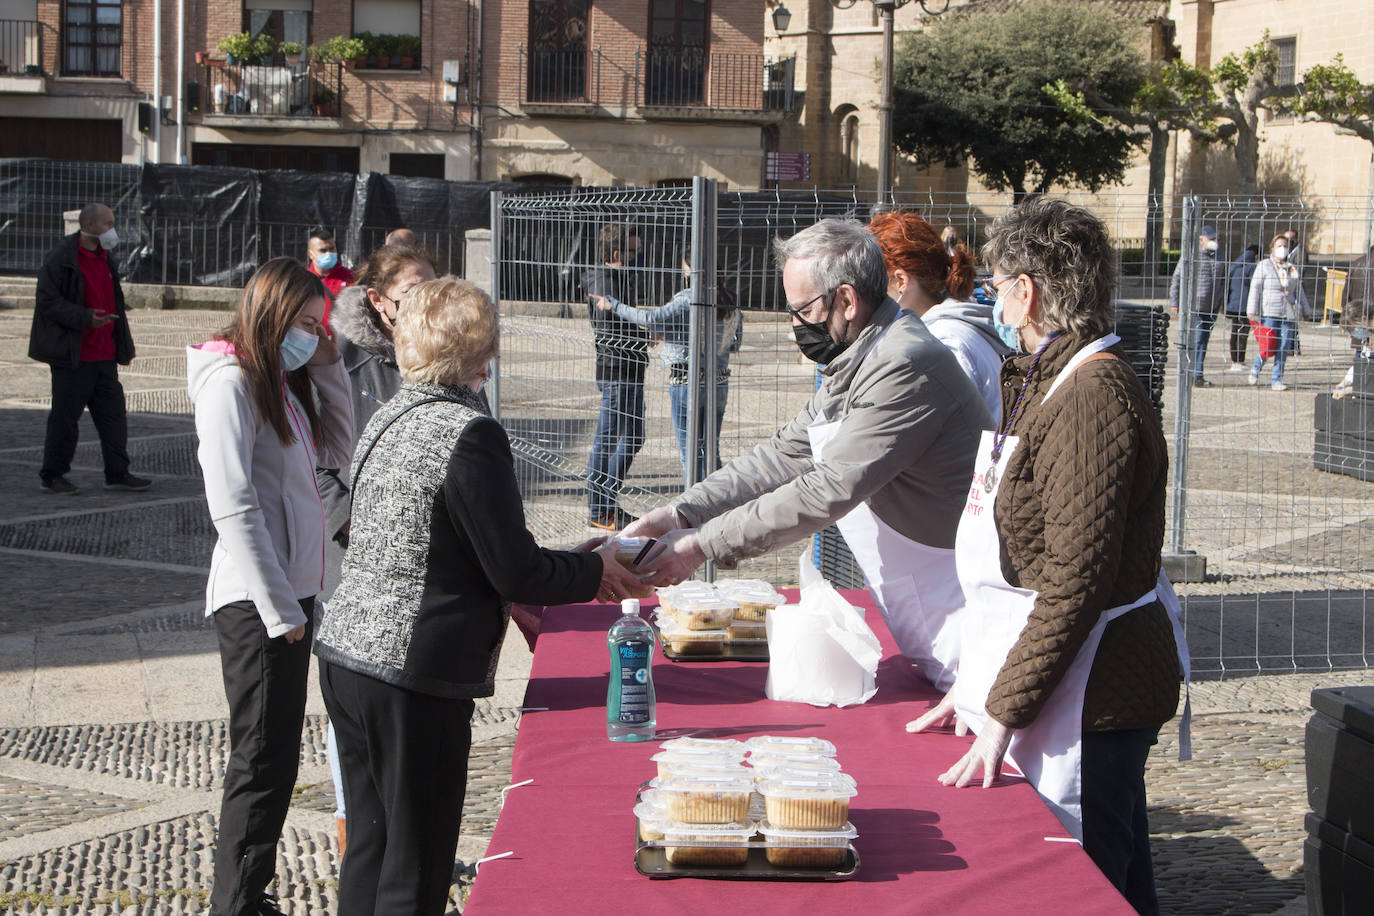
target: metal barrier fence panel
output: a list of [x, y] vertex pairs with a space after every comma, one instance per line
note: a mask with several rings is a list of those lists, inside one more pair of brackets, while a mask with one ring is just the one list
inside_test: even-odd
[[[1119, 258], [1118, 323], [1130, 360], [1155, 397], [1181, 478], [1174, 479], [1167, 546], [1195, 552], [1208, 561], [1205, 581], [1178, 583], [1196, 674], [1206, 677], [1258, 671], [1369, 666], [1370, 657], [1371, 477], [1319, 471], [1314, 465], [1314, 401], [1336, 386], [1355, 360], [1348, 328], [1301, 324], [1301, 352], [1287, 360], [1288, 391], [1248, 385], [1249, 370], [1229, 372], [1229, 321], [1219, 318], [1205, 356], [1204, 375], [1215, 387], [1191, 388], [1192, 357], [1181, 344], [1180, 322], [1167, 316], [1170, 283], [1183, 251], [1183, 207], [1161, 208], [1140, 195], [1064, 195], [1091, 208], [1106, 222]], [[501, 299], [503, 340], [497, 399], [502, 419], [513, 436], [530, 525], [542, 543], [569, 546], [596, 531], [587, 527], [587, 464], [599, 412], [587, 304], [578, 275], [593, 263], [595, 231], [607, 221], [624, 221], [642, 229], [644, 261], [629, 270], [639, 279], [639, 305], [660, 306], [688, 284], [673, 259], [691, 237], [692, 202], [685, 188], [504, 196], [493, 207], [493, 260]], [[792, 340], [769, 244], [828, 216], [868, 219], [872, 204], [849, 193], [726, 192], [718, 195], [714, 222], [716, 283], [734, 289], [743, 315], [743, 345], [730, 359], [729, 393], [718, 437], [721, 461], [747, 451], [795, 414], [815, 386], [815, 368], [801, 359]], [[1189, 231], [1216, 225], [1221, 259], [1230, 264], [1244, 244], [1293, 226], [1305, 240], [1302, 281], [1317, 313], [1339, 304], [1348, 326], [1367, 274], [1370, 208], [1366, 201], [1236, 201], [1200, 198]], [[673, 432], [667, 374], [654, 352], [645, 378], [645, 441], [626, 478], [620, 505], [637, 515], [672, 498], [685, 480]], [[915, 208], [938, 227], [948, 223], [976, 250], [992, 221], [1011, 204], [1005, 195], [898, 195], [897, 204]], [[820, 566], [842, 584], [858, 584], [841, 538], [825, 532], [810, 545]], [[800, 544], [745, 563], [745, 572], [783, 584], [793, 582]], [[1326, 299], [1326, 267], [1345, 271], [1344, 302]]]

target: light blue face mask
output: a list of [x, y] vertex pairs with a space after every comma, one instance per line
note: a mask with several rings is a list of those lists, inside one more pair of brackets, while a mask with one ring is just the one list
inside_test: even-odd
[[322, 273], [326, 273], [333, 269], [338, 263], [338, 257], [337, 253], [332, 251], [319, 254], [316, 259], [316, 264], [318, 268]]
[[1021, 348], [1016, 326], [1003, 323], [1004, 295], [998, 294], [993, 307], [992, 316], [996, 332], [1004, 344], [1014, 352], [1020, 352]]
[[280, 347], [280, 355], [283, 367], [287, 371], [291, 371], [301, 368], [311, 359], [315, 352], [318, 344], [318, 336], [292, 326], [288, 331]]

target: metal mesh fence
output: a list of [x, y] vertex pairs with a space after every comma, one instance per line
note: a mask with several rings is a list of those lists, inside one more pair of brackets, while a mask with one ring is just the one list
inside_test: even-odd
[[[1358, 360], [1349, 329], [1364, 322], [1362, 297], [1367, 286], [1370, 208], [1365, 200], [1309, 202], [1196, 199], [1186, 227], [1183, 201], [1165, 209], [1138, 195], [1067, 195], [1102, 217], [1114, 241], [1120, 275], [1117, 327], [1131, 363], [1155, 397], [1174, 459], [1167, 550], [1207, 560], [1203, 581], [1177, 583], [1198, 675], [1370, 665], [1369, 588], [1374, 556], [1369, 496], [1374, 476], [1366, 412], [1374, 397], [1330, 400], [1329, 394]], [[543, 543], [571, 545], [589, 535], [588, 465], [600, 411], [584, 273], [598, 262], [595, 235], [608, 221], [637, 226], [643, 260], [631, 268], [638, 306], [661, 306], [688, 286], [677, 253], [690, 249], [696, 215], [687, 188], [497, 196], [493, 214], [493, 262], [502, 311], [503, 346], [497, 397], [502, 420], [512, 435], [531, 528]], [[832, 216], [868, 219], [872, 203], [845, 193], [729, 192], [718, 194], [704, 238], [712, 239], [716, 285], [735, 291], [743, 319], [743, 344], [729, 360], [728, 392], [717, 444], [722, 462], [751, 449], [794, 415], [817, 384], [814, 367], [797, 355], [769, 242]], [[1293, 227], [1303, 241], [1300, 274], [1316, 320], [1326, 314], [1334, 327], [1301, 321], [1297, 352], [1286, 360], [1285, 391], [1270, 388], [1271, 358], [1262, 384], [1248, 385], [1249, 369], [1231, 372], [1229, 318], [1217, 318], [1203, 361], [1204, 376], [1213, 387], [1192, 387], [1195, 300], [1181, 283], [1186, 330], [1168, 313], [1170, 278], [1204, 224], [1218, 228], [1220, 261], [1227, 265], [1252, 241], [1266, 251], [1270, 236]], [[652, 350], [644, 381], [644, 438], [619, 491], [619, 505], [635, 516], [676, 496], [686, 480], [674, 433], [668, 372]], [[897, 198], [939, 227], [948, 223], [976, 252], [993, 220], [1011, 204], [1006, 195], [922, 195]], [[842, 540], [832, 528], [810, 545], [819, 564], [840, 585], [861, 583]], [[746, 572], [783, 584], [794, 582], [798, 545], [749, 562]], [[1324, 447], [1340, 471], [1318, 470]]]

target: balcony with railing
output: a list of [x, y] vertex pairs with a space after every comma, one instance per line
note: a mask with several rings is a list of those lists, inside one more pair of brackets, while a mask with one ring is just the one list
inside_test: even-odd
[[223, 61], [207, 61], [199, 66], [200, 90], [197, 99], [204, 123], [234, 126], [332, 127], [338, 126], [343, 100], [343, 64], [338, 62], [301, 63], [293, 66], [285, 66], [239, 63], [231, 65]]
[[795, 109], [794, 86], [795, 59], [769, 60], [760, 55], [712, 53], [703, 49], [637, 49], [631, 60], [617, 61], [600, 48], [544, 51], [523, 46], [518, 46], [521, 108], [529, 114], [591, 115], [626, 112], [633, 108], [646, 117], [692, 119], [736, 117], [767, 121], [780, 120]]
[[0, 19], [0, 76], [42, 76], [42, 25], [39, 21]]

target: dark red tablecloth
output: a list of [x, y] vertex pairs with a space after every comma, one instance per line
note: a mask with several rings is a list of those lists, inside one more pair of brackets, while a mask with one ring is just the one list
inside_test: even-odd
[[654, 880], [636, 873], [633, 802], [637, 786], [654, 775], [657, 743], [613, 743], [605, 737], [605, 697], [609, 663], [605, 637], [619, 610], [598, 604], [551, 608], [545, 614], [525, 703], [549, 709], [524, 714], [514, 751], [512, 783], [532, 778], [533, 784], [510, 790], [487, 854], [514, 853], [481, 866], [465, 914], [548, 913], [748, 913], [886, 913], [977, 914], [1025, 912], [1128, 914], [1133, 912], [1076, 843], [1045, 840], [1068, 835], [1026, 782], [1014, 778], [990, 789], [943, 787], [936, 777], [959, 758], [972, 740], [948, 733], [909, 735], [902, 726], [937, 700], [936, 691], [899, 654], [866, 592], [851, 592], [849, 599], [863, 607], [884, 648], [876, 695], [864, 705], [839, 710], [765, 699], [765, 663], [670, 663], [659, 654], [654, 668], [659, 736], [747, 737], [762, 734], [820, 735], [834, 742], [842, 765], [859, 783], [849, 816], [859, 833], [860, 872], [852, 881], [833, 883], [750, 882], [702, 879]]

